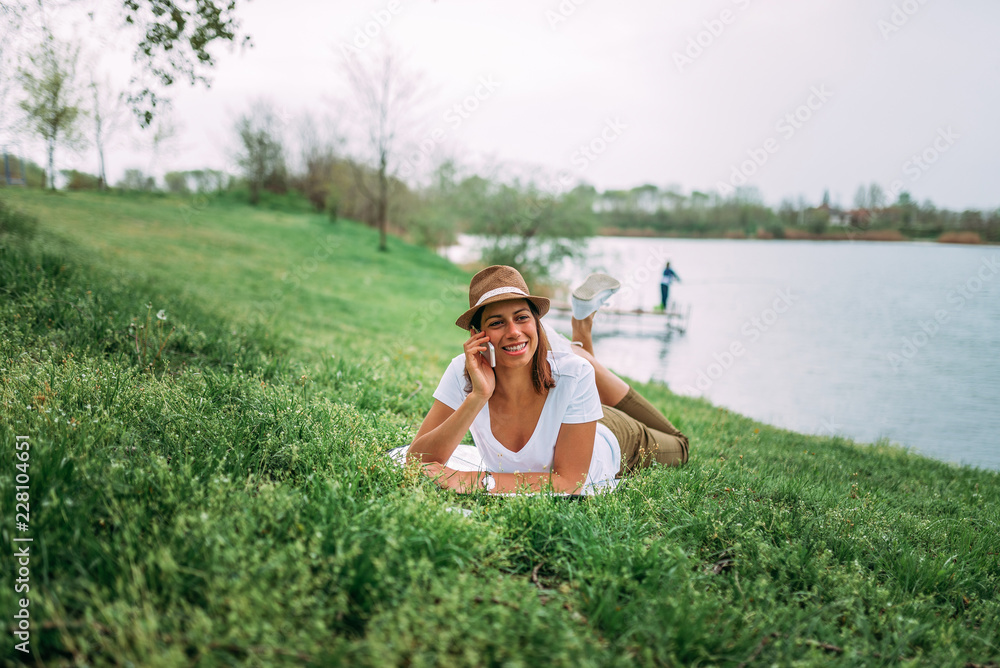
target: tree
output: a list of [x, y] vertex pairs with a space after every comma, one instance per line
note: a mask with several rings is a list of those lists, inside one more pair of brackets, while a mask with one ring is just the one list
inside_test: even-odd
[[[110, 3], [121, 27], [136, 31], [136, 46], [133, 59], [140, 71], [132, 77], [126, 97], [143, 128], [151, 124], [157, 111], [166, 102], [158, 88], [167, 88], [180, 79], [189, 81], [191, 85], [210, 83], [205, 72], [216, 65], [210, 49], [215, 44], [221, 42], [239, 43], [245, 46], [252, 46], [249, 36], [241, 34], [237, 14], [237, 3], [242, 7], [244, 0], [124, 0], [118, 7]], [[15, 0], [0, 3], [0, 22], [10, 30], [0, 33], [4, 46], [27, 25], [49, 23], [45, 15], [48, 7], [40, 1]], [[82, 0], [62, 0], [59, 9], [75, 5], [86, 7]], [[88, 12], [89, 19], [94, 20], [97, 13], [109, 8], [99, 7]], [[11, 62], [11, 58], [4, 53], [5, 62]]]
[[333, 184], [334, 172], [338, 162], [337, 153], [343, 142], [330, 119], [317, 121], [311, 114], [304, 114], [297, 124], [301, 172], [297, 180], [297, 186], [309, 200], [318, 213], [329, 209], [332, 217], [336, 217], [339, 198]]
[[661, 203], [660, 192], [657, 186], [652, 184], [645, 184], [631, 189], [631, 193], [637, 208], [644, 213], [653, 213], [661, 208]]
[[435, 250], [456, 243], [460, 221], [459, 207], [455, 206], [458, 183], [458, 170], [453, 160], [444, 160], [433, 172], [431, 184], [417, 194], [417, 202], [407, 221], [407, 229], [416, 242]]
[[104, 150], [107, 144], [123, 126], [125, 118], [124, 107], [125, 94], [121, 93], [115, 94], [108, 79], [99, 84], [92, 79], [90, 85], [92, 96], [91, 116], [94, 122], [94, 144], [98, 154], [99, 162], [99, 187], [102, 191], [107, 189], [107, 181]]
[[380, 232], [379, 250], [387, 251], [387, 219], [392, 193], [390, 186], [398, 168], [398, 156], [403, 153], [401, 145], [415, 114], [415, 108], [421, 93], [419, 78], [406, 69], [401, 58], [387, 47], [380, 51], [370, 50], [360, 54], [352, 49], [344, 52], [344, 64], [355, 107], [355, 118], [361, 119], [364, 137], [355, 172], [356, 185], [361, 193], [371, 204], [373, 223]]
[[227, 175], [219, 170], [207, 169], [202, 170], [196, 170], [191, 173], [195, 181], [195, 185], [197, 193], [221, 192], [226, 186]]
[[20, 4], [0, 3], [0, 138], [16, 133], [15, 118], [17, 114], [11, 113], [10, 105], [16, 77], [8, 75], [8, 68], [16, 61], [18, 56], [16, 47], [12, 44], [14, 37], [19, 33], [24, 9]]
[[[140, 63], [143, 71], [164, 87], [170, 87], [178, 78], [187, 79], [191, 85], [210, 82], [203, 71], [214, 67], [215, 62], [209, 49], [213, 42], [237, 42], [248, 46], [252, 44], [248, 35], [239, 36], [239, 24], [236, 18], [237, 0], [226, 0], [217, 3], [210, 0], [124, 0], [124, 23], [138, 27], [142, 34], [135, 51], [135, 60]], [[130, 84], [137, 87], [127, 96], [143, 128], [152, 122], [156, 108], [162, 101], [152, 86], [141, 84], [143, 77], [134, 75]]]
[[240, 116], [236, 123], [235, 129], [240, 143], [235, 159], [242, 171], [250, 192], [250, 203], [256, 205], [259, 201], [261, 189], [283, 192], [286, 188], [287, 180], [281, 124], [270, 102], [261, 99], [254, 102], [248, 112]]
[[155, 180], [152, 176], [146, 176], [140, 169], [134, 168], [130, 168], [125, 170], [123, 178], [118, 185], [121, 189], [128, 191], [145, 192], [151, 192], [156, 189]]
[[812, 234], [821, 235], [825, 232], [829, 223], [830, 213], [828, 208], [818, 207], [810, 208], [806, 213], [806, 227]]
[[190, 191], [188, 184], [188, 172], [181, 172], [174, 171], [168, 172], [164, 175], [164, 183], [168, 191], [175, 194], [188, 194]]
[[872, 182], [868, 189], [868, 201], [871, 209], [880, 209], [885, 207], [887, 203], [886, 195], [882, 187], [877, 182]]
[[793, 226], [799, 222], [799, 212], [793, 200], [789, 198], [784, 198], [781, 203], [777, 215], [779, 219], [784, 225]]
[[863, 210], [869, 208], [868, 191], [864, 185], [859, 185], [854, 197], [854, 205], [855, 209]]
[[542, 279], [548, 276], [550, 269], [566, 258], [576, 256], [581, 249], [583, 240], [595, 232], [597, 221], [593, 209], [594, 195], [588, 187], [583, 186], [562, 194], [543, 188], [533, 179], [525, 182], [515, 179], [509, 183], [500, 183], [474, 176], [461, 181], [454, 193], [460, 215], [468, 222], [468, 232], [485, 236], [481, 260], [487, 264], [504, 264], [517, 267], [527, 278]]
[[59, 171], [63, 176], [65, 180], [65, 188], [69, 190], [98, 190], [100, 187], [100, 180], [98, 176], [72, 169], [68, 170], [64, 169]]
[[19, 70], [19, 79], [26, 95], [19, 105], [27, 113], [29, 126], [45, 141], [47, 149], [49, 188], [55, 189], [54, 154], [57, 144], [72, 148], [79, 147], [83, 142], [78, 125], [81, 116], [80, 99], [76, 84], [76, 63], [80, 47], [58, 43], [51, 33], [47, 33], [37, 51], [28, 57], [30, 66]]
[[168, 106], [160, 112], [146, 128], [147, 134], [140, 143], [144, 144], [144, 150], [149, 154], [149, 171], [153, 172], [158, 171], [161, 155], [175, 153], [179, 142], [180, 134], [180, 128]]

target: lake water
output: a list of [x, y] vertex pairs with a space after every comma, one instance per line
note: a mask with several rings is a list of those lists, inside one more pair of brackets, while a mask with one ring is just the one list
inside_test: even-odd
[[[609, 306], [650, 309], [659, 302], [659, 276], [667, 258], [683, 281], [672, 286], [670, 300], [690, 314], [686, 333], [668, 333], [663, 317], [599, 315], [595, 325], [595, 353], [609, 368], [638, 380], [658, 379], [680, 394], [698, 396], [767, 423], [805, 433], [842, 435], [867, 443], [883, 437], [934, 458], [1000, 470], [1000, 248], [916, 243], [637, 239], [598, 237], [589, 241], [586, 261], [561, 266], [555, 274], [571, 286], [594, 270], [606, 271], [622, 280], [623, 288]], [[466, 237], [446, 254], [459, 262], [474, 256], [475, 238]], [[568, 318], [552, 314], [546, 320], [568, 334]]]

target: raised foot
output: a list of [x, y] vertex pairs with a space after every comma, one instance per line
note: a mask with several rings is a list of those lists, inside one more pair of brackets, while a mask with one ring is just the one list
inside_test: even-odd
[[583, 321], [593, 314], [615, 293], [620, 289], [621, 285], [618, 280], [609, 275], [601, 273], [593, 273], [584, 282], [573, 291], [571, 299], [573, 313], [573, 317], [578, 320]]

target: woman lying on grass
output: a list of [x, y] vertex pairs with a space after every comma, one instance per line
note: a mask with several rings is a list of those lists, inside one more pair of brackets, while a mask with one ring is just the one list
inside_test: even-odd
[[[621, 285], [608, 275], [594, 274], [573, 293], [572, 346], [558, 336], [564, 350], [553, 351], [540, 319], [549, 309], [549, 299], [531, 295], [520, 273], [509, 266], [491, 266], [473, 276], [469, 293], [470, 308], [455, 323], [471, 333], [462, 354], [452, 360], [433, 395], [435, 400], [408, 451], [422, 460], [425, 472], [442, 487], [468, 493], [479, 488], [496, 494], [526, 490], [577, 494], [602, 488], [621, 476], [652, 464], [681, 465], [688, 460], [688, 439], [645, 399], [595, 359], [590, 335], [595, 311]], [[487, 472], [459, 471], [444, 466], [470, 429]], [[495, 367], [491, 366], [489, 344], [495, 349]]]

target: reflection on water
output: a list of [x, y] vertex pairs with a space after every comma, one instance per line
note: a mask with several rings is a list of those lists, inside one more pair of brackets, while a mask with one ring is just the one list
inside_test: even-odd
[[[656, 379], [668, 384], [676, 392], [700, 397], [769, 423], [807, 433], [841, 434], [866, 443], [884, 437], [936, 458], [1000, 469], [1000, 249], [919, 243], [855, 243], [597, 238], [590, 243], [588, 261], [559, 268], [556, 274], [570, 285], [579, 282], [592, 270], [602, 270], [621, 278], [624, 287], [611, 304], [621, 309], [652, 308], [659, 300], [659, 274], [667, 258], [683, 281], [672, 286], [670, 299], [692, 310], [686, 334], [668, 333], [662, 318], [600, 315], [595, 325], [595, 352], [611, 369], [638, 380]], [[568, 317], [547, 316], [558, 330], [569, 332]]]

